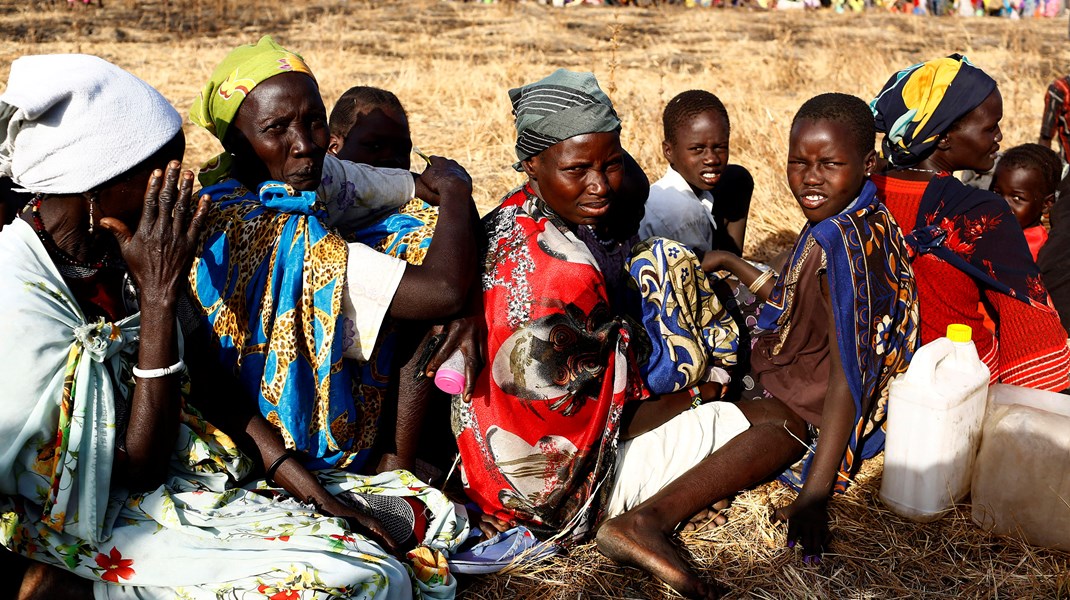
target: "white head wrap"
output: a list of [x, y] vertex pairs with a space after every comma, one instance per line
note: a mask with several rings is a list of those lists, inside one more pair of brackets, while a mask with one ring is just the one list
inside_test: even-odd
[[78, 54], [31, 55], [16, 59], [12, 64], [6, 91], [0, 97], [0, 176], [9, 177], [18, 186], [32, 192], [56, 194], [85, 192], [126, 172], [152, 155], [175, 136], [181, 127], [182, 120], [179, 114], [157, 90], [128, 72], [98, 57]]

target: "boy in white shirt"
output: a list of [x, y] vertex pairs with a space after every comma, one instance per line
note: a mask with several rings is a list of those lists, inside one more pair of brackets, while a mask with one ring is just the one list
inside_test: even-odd
[[700, 256], [709, 250], [726, 250], [742, 255], [746, 225], [753, 185], [751, 174], [743, 166], [729, 164], [729, 144], [730, 126], [728, 114], [724, 106], [716, 96], [703, 90], [690, 90], [677, 95], [667, 105], [663, 113], [664, 139], [661, 146], [669, 167], [664, 177], [652, 185], [639, 235], [644, 238], [658, 236], [676, 240], [688, 246]]

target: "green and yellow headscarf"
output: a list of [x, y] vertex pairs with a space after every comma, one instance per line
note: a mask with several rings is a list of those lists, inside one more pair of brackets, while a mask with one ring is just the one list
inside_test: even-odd
[[911, 166], [923, 160], [932, 152], [940, 136], [947, 131], [954, 122], [981, 104], [996, 88], [996, 82], [982, 70], [972, 65], [964, 56], [954, 54], [946, 58], [942, 58], [914, 65], [893, 75], [870, 105], [875, 117], [876, 129], [885, 134], [883, 145], [884, 154], [893, 165], [899, 167]]
[[[269, 36], [264, 36], [254, 45], [242, 45], [230, 52], [216, 68], [191, 108], [189, 121], [206, 129], [222, 142], [242, 103], [250, 91], [258, 84], [276, 75], [291, 72], [305, 73], [315, 78], [302, 57], [281, 47]], [[203, 164], [199, 177], [202, 186], [212, 185], [229, 175], [231, 167], [231, 156], [225, 152]]]

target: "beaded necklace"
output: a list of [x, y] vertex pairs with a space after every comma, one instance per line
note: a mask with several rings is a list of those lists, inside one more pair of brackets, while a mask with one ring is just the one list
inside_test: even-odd
[[81, 261], [64, 251], [54, 240], [48, 232], [40, 215], [39, 206], [43, 198], [43, 194], [35, 194], [25, 209], [30, 212], [32, 227], [56, 265], [61, 274], [65, 277], [84, 279], [94, 276], [103, 268], [120, 269], [124, 267], [123, 261], [112, 258], [109, 252], [105, 251], [104, 255], [97, 260], [92, 262]]

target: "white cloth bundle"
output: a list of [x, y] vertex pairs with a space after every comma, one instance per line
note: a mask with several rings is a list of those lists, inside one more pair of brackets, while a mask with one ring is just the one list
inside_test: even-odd
[[149, 157], [174, 137], [181, 127], [182, 120], [179, 114], [157, 90], [132, 74], [98, 57], [78, 54], [23, 56], [13, 61], [6, 91], [0, 97], [0, 176], [10, 177], [16, 185], [32, 192], [56, 194], [85, 192], [127, 171]]

